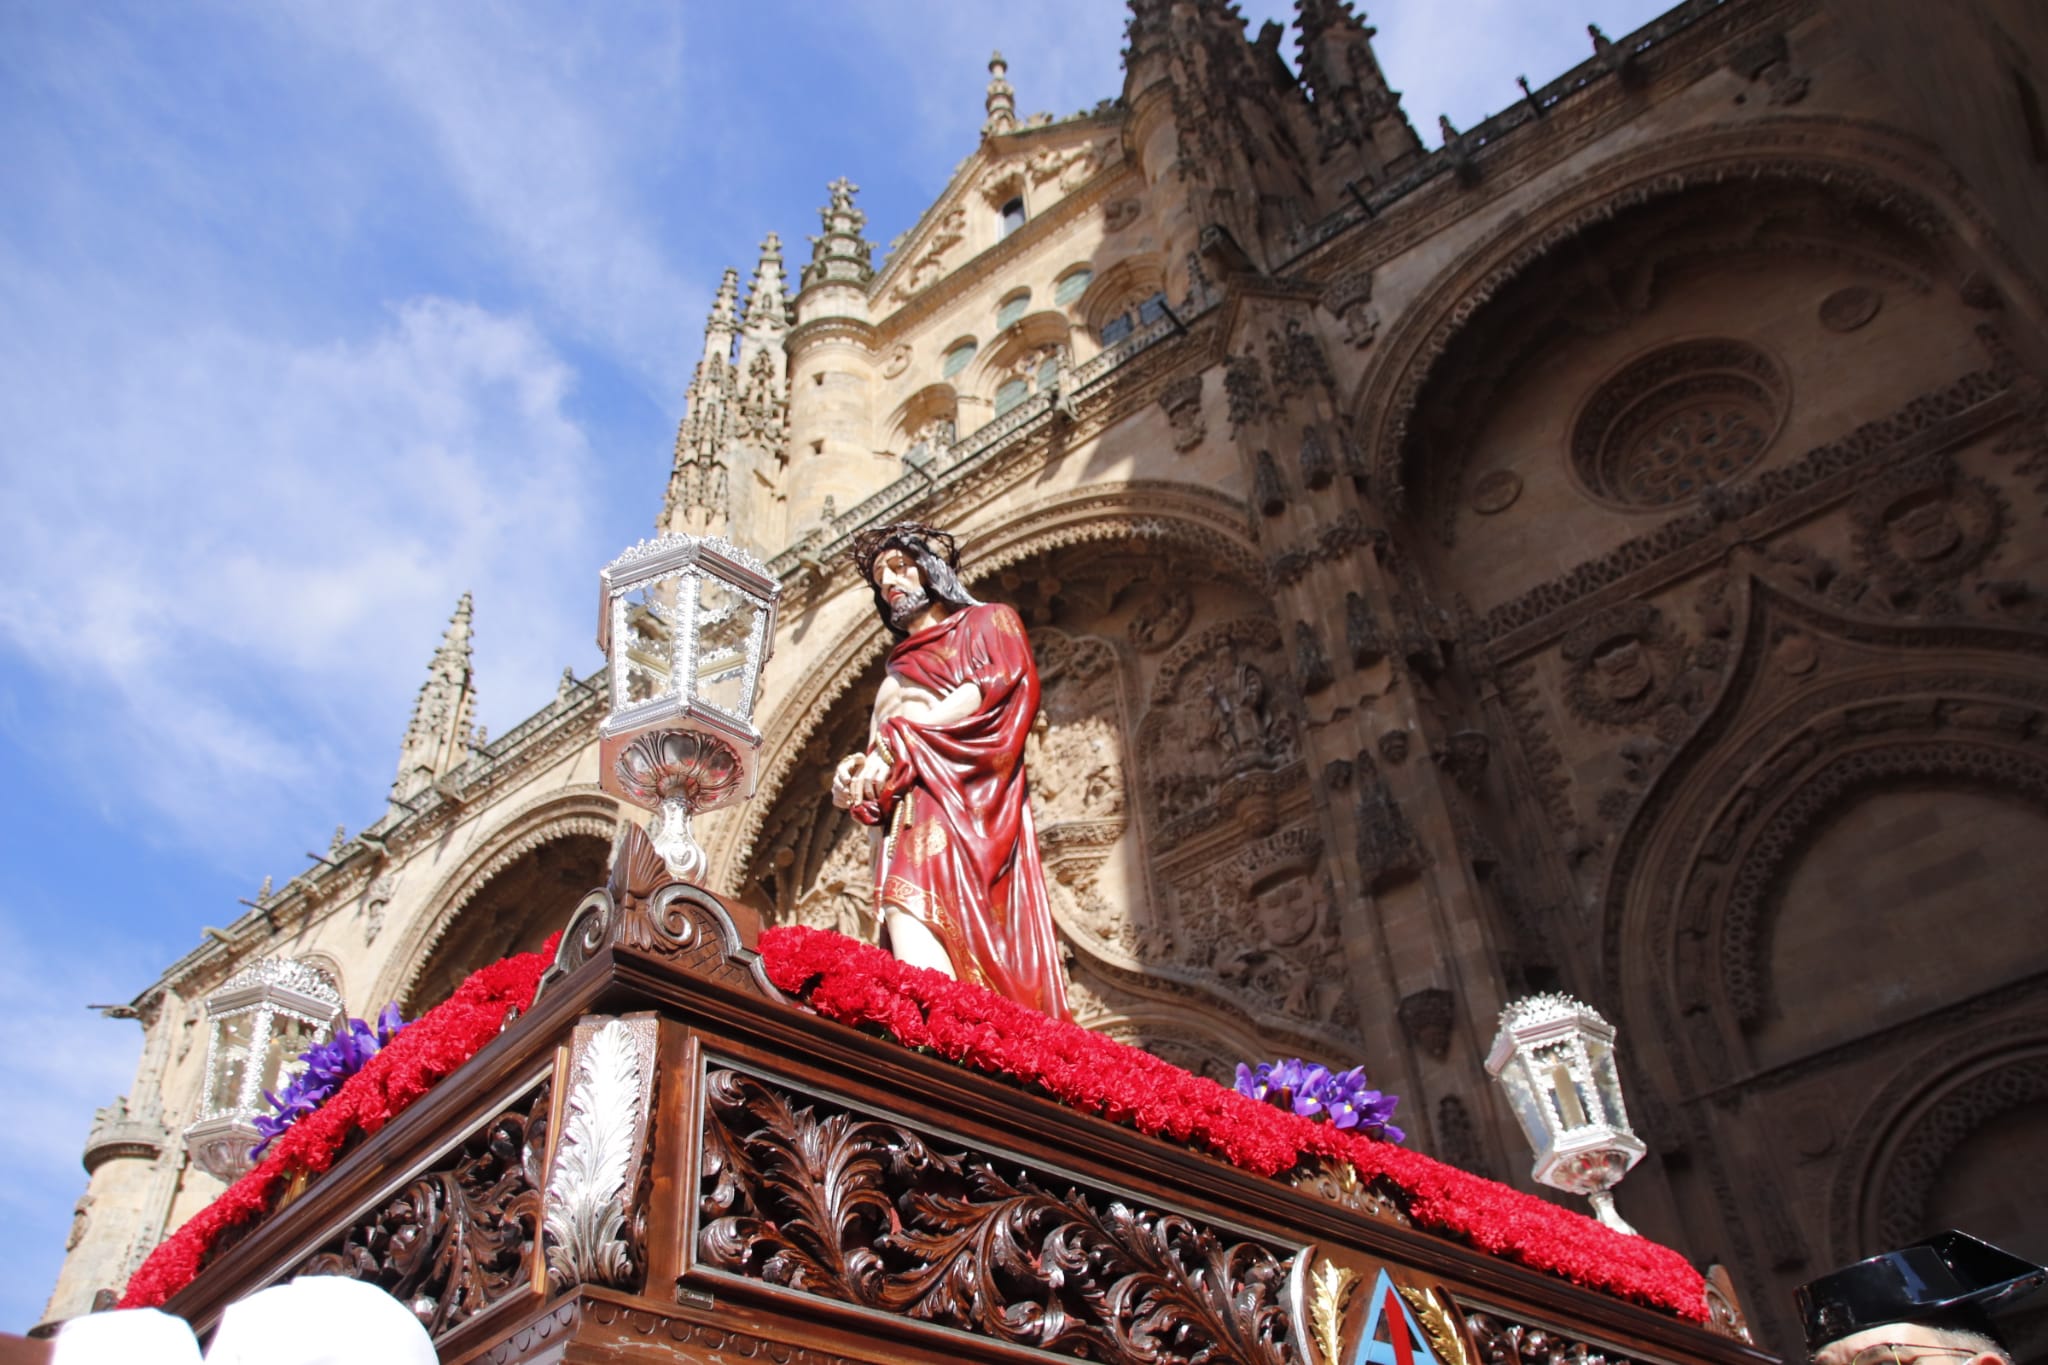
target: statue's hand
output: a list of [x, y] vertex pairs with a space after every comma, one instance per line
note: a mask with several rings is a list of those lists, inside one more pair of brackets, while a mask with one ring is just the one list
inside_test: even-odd
[[864, 802], [878, 799], [891, 769], [891, 764], [876, 751], [868, 751], [853, 785], [858, 794], [857, 800]]
[[858, 789], [868, 755], [856, 753], [843, 758], [835, 768], [831, 786], [831, 793], [834, 806], [840, 809], [849, 809], [863, 799]]

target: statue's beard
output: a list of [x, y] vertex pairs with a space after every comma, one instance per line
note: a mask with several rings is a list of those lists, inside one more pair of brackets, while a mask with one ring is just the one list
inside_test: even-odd
[[904, 594], [892, 600], [889, 609], [891, 624], [900, 629], [907, 628], [910, 621], [928, 608], [932, 600], [927, 590], [920, 589]]

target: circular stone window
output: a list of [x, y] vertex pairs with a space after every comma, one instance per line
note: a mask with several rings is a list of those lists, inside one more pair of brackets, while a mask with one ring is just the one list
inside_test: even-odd
[[1775, 438], [1788, 408], [1789, 387], [1780, 365], [1756, 347], [1731, 339], [1699, 339], [1667, 346], [1639, 357], [1603, 383], [1582, 408], [1572, 428], [1571, 457], [1575, 474], [1587, 490], [1602, 501], [1633, 509], [1667, 508], [1692, 500], [1709, 485], [1727, 483], [1755, 465]]

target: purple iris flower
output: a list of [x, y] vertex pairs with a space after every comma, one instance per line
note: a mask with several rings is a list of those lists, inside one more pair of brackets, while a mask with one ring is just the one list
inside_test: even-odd
[[256, 1159], [297, 1120], [313, 1112], [406, 1026], [394, 1001], [381, 1010], [374, 1027], [362, 1019], [348, 1018], [329, 1041], [314, 1046], [299, 1055], [299, 1068], [280, 1092], [263, 1092], [275, 1113], [254, 1116], [253, 1125], [263, 1137], [251, 1153]]
[[1390, 1141], [1403, 1141], [1404, 1133], [1390, 1122], [1399, 1099], [1371, 1087], [1362, 1066], [1335, 1073], [1327, 1067], [1295, 1058], [1237, 1067], [1236, 1090], [1248, 1097], [1288, 1109], [1301, 1117], [1325, 1119], [1340, 1128], [1359, 1129]]

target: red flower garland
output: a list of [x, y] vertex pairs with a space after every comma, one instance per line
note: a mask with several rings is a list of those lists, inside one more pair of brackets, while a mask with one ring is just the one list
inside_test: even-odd
[[119, 1308], [157, 1307], [197, 1276], [212, 1245], [225, 1232], [264, 1215], [292, 1176], [326, 1172], [353, 1133], [374, 1134], [428, 1090], [434, 1082], [463, 1065], [502, 1031], [508, 1011], [528, 1009], [555, 951], [559, 933], [537, 952], [513, 956], [472, 973], [448, 999], [409, 1025], [353, 1075], [320, 1108], [300, 1119], [274, 1144], [271, 1153], [157, 1247], [130, 1280]]
[[1481, 1250], [1616, 1296], [1652, 1305], [1694, 1322], [1706, 1320], [1703, 1277], [1678, 1253], [1646, 1239], [1615, 1233], [1592, 1219], [1398, 1146], [1263, 1104], [1144, 1052], [929, 970], [909, 967], [878, 948], [832, 933], [794, 926], [767, 930], [758, 945], [770, 979], [784, 992], [802, 997], [821, 1015], [853, 1026], [876, 1025], [907, 1047], [925, 1048], [967, 1066], [1041, 1087], [1068, 1106], [1177, 1142], [1204, 1147], [1243, 1169], [1269, 1177], [1288, 1170], [1308, 1155], [1350, 1163], [1363, 1178], [1384, 1177], [1408, 1193], [1408, 1211], [1416, 1224], [1458, 1237]]

